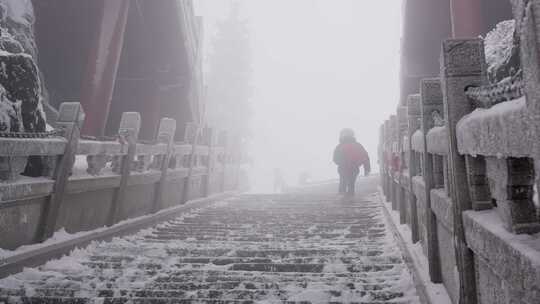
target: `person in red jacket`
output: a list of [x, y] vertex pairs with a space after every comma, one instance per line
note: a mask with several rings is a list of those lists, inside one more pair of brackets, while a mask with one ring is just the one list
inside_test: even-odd
[[356, 141], [353, 129], [343, 129], [340, 134], [340, 142], [334, 151], [333, 158], [334, 163], [338, 166], [338, 171], [340, 179], [339, 188], [339, 193], [351, 197], [353, 197], [355, 193], [355, 186], [356, 180], [359, 174], [360, 165], [364, 167], [364, 174], [367, 176], [370, 172], [370, 161], [368, 153], [361, 144]]

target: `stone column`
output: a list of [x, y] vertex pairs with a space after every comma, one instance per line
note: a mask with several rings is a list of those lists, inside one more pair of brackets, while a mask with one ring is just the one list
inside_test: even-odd
[[412, 137], [415, 132], [421, 128], [421, 100], [419, 94], [409, 95], [408, 102], [408, 116], [407, 114], [408, 122], [409, 154], [409, 168], [410, 182], [408, 192], [409, 190], [410, 219], [410, 223], [412, 235], [412, 242], [415, 243], [420, 240], [419, 233], [418, 220], [417, 199], [414, 193], [412, 177], [423, 174], [419, 170], [419, 160], [412, 148]]
[[400, 224], [406, 224], [408, 221], [408, 185], [406, 184], [407, 178], [411, 178], [408, 172], [408, 159], [405, 151], [403, 147], [404, 136], [408, 133], [407, 106], [399, 106], [397, 110], [398, 124], [398, 128], [397, 149], [400, 160], [400, 168], [398, 185], [399, 189], [398, 196], [398, 205], [400, 217]]
[[465, 94], [466, 89], [471, 86], [480, 86], [485, 84], [486, 68], [483, 39], [451, 39], [443, 42], [441, 68], [441, 79], [444, 95], [444, 106], [446, 123], [449, 139], [449, 179], [452, 186], [450, 195], [453, 204], [454, 222], [454, 239], [459, 277], [459, 303], [472, 304], [477, 302], [476, 285], [473, 254], [466, 244], [462, 215], [464, 211], [473, 208], [467, 182], [467, 175], [465, 163], [465, 157], [459, 154], [457, 146], [456, 127], [458, 121], [465, 115], [472, 111], [472, 104]]
[[[424, 144], [424, 150], [422, 154], [424, 166], [423, 167], [423, 174], [425, 185], [425, 194], [426, 200], [424, 213], [419, 216], [424, 216], [424, 222], [426, 226], [427, 252], [430, 278], [433, 283], [442, 283], [442, 278], [438, 243], [437, 226], [437, 220], [431, 208], [431, 190], [435, 187], [436, 183], [434, 174], [433, 157], [427, 150], [427, 145]], [[423, 133], [425, 144], [427, 132], [434, 127], [433, 112], [443, 113], [443, 98], [440, 80], [436, 78], [422, 80], [420, 89], [421, 103], [421, 129]]]

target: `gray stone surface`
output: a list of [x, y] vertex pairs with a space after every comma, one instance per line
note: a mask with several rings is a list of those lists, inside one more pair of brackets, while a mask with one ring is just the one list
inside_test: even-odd
[[468, 246], [474, 251], [477, 262], [481, 260], [483, 268], [479, 269], [481, 303], [490, 303], [493, 295], [497, 295], [501, 290], [505, 293], [503, 299], [510, 301], [519, 301], [509, 303], [525, 303], [530, 304], [537, 303], [540, 298], [540, 235], [535, 235], [518, 237], [502, 228], [495, 210], [476, 211], [466, 211], [463, 217]]
[[471, 197], [473, 210], [481, 210], [488, 209], [492, 208], [491, 193], [490, 194], [489, 184], [486, 171], [486, 167], [485, 158], [482, 156], [473, 157], [471, 156], [466, 156], [466, 164], [470, 197]]
[[13, 250], [23, 245], [32, 244], [35, 240], [41, 216], [43, 211], [44, 201], [45, 198], [32, 198], [22, 204], [10, 204], [0, 203], [0, 231], [2, 231], [2, 236], [0, 239], [0, 248], [4, 249]]
[[413, 185], [414, 194], [417, 200], [418, 225], [420, 241], [422, 245], [423, 252], [426, 257], [428, 256], [428, 229], [426, 217], [427, 211], [426, 194], [424, 181], [422, 177], [414, 177], [412, 187]]
[[452, 231], [448, 230], [446, 226], [442, 225], [442, 222], [439, 221], [437, 225], [438, 244], [440, 255], [442, 279], [444, 285], [453, 303], [458, 303], [459, 293], [459, 282], [456, 258], [455, 257], [455, 250], [453, 244], [454, 243]]
[[105, 175], [93, 176], [74, 176], [70, 177], [68, 184], [66, 188], [67, 193], [83, 193], [89, 191], [93, 191], [105, 189], [111, 189], [119, 187], [121, 176], [114, 174], [103, 174]]
[[441, 64], [441, 81], [444, 94], [443, 102], [446, 125], [448, 136], [448, 183], [454, 218], [453, 235], [455, 253], [459, 279], [459, 302], [465, 304], [475, 304], [477, 296], [473, 255], [467, 247], [461, 215], [464, 210], [472, 209], [472, 205], [468, 190], [465, 160], [459, 153], [457, 145], [456, 126], [461, 118], [472, 111], [472, 105], [465, 93], [467, 88], [471, 86], [480, 86], [486, 82], [486, 67], [484, 51], [484, 45], [482, 39], [451, 39], [443, 41]]
[[98, 155], [102, 154], [111, 155], [125, 155], [127, 152], [127, 145], [120, 143], [116, 141], [99, 141], [83, 140], [79, 140], [77, 152], [78, 155]]
[[53, 192], [54, 181], [50, 179], [44, 178], [25, 178], [13, 183], [0, 183], [0, 205], [2, 202], [11, 201], [24, 200], [29, 198], [38, 197], [44, 197], [49, 195]]
[[452, 208], [452, 204], [451, 200], [447, 195], [443, 189], [432, 189], [431, 192], [431, 206], [433, 213], [437, 216], [437, 221], [449, 231], [453, 231], [454, 227], [453, 213]]
[[121, 119], [118, 133], [121, 135], [129, 135], [134, 138], [138, 138], [139, 133], [141, 124], [141, 117], [139, 113], [135, 112], [124, 112], [122, 115]]
[[533, 159], [523, 158], [516, 158], [500, 159], [489, 157], [486, 160], [486, 169], [491, 195], [497, 202], [497, 211], [505, 228], [514, 233], [533, 233], [540, 232], [540, 224], [533, 201], [535, 175]]
[[65, 197], [65, 203], [61, 206], [56, 225], [56, 230], [63, 228], [65, 228], [68, 233], [73, 233], [92, 230], [106, 226], [108, 215], [112, 201], [114, 188], [107, 189], [104, 189], [74, 193], [68, 193]]

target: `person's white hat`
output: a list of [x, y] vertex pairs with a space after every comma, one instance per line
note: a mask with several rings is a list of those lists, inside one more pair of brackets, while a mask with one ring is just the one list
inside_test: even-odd
[[346, 129], [342, 129], [340, 133], [340, 138], [350, 137], [354, 137], [355, 135], [353, 130], [349, 128], [344, 128]]

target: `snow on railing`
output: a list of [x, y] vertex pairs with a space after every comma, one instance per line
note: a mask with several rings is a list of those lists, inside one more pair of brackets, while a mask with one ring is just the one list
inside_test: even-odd
[[426, 140], [427, 150], [430, 153], [438, 155], [448, 155], [448, 134], [445, 126], [438, 126], [430, 129], [426, 136]]
[[534, 157], [534, 142], [537, 140], [534, 135], [525, 96], [521, 98], [498, 104], [488, 109], [477, 109], [463, 117], [458, 123], [456, 128], [458, 149], [461, 154], [474, 156], [479, 155], [497, 157]]
[[413, 134], [411, 144], [413, 151], [423, 153], [424, 151], [424, 145], [425, 145], [423, 132], [420, 130], [418, 130]]

